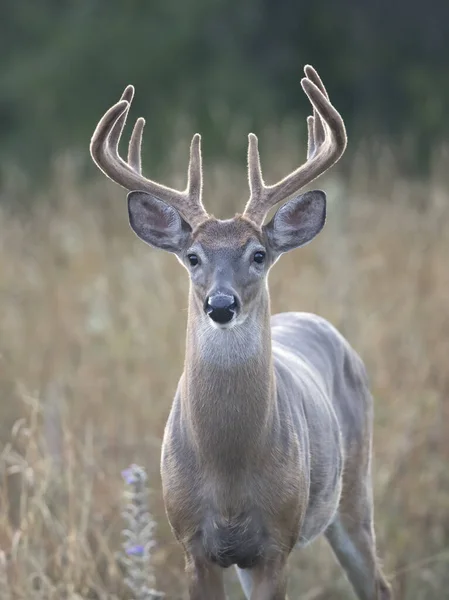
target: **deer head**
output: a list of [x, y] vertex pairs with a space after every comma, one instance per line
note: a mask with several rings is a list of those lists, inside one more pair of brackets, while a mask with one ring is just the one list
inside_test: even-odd
[[131, 135], [127, 163], [118, 155], [118, 145], [130, 107], [134, 92], [132, 85], [126, 88], [119, 102], [109, 109], [97, 126], [91, 141], [91, 153], [94, 161], [105, 174], [128, 190], [128, 207], [130, 224], [135, 233], [144, 241], [152, 246], [174, 253], [190, 275], [192, 293], [197, 307], [213, 326], [221, 328], [234, 327], [244, 321], [262, 295], [267, 293], [266, 278], [270, 268], [281, 254], [309, 243], [323, 229], [326, 213], [326, 197], [323, 191], [309, 191], [286, 202], [264, 226], [265, 216], [272, 207], [296, 194], [305, 186], [333, 165], [342, 155], [346, 146], [346, 133], [342, 118], [330, 102], [324, 86], [315, 70], [307, 65], [301, 84], [313, 107], [313, 115], [308, 117], [308, 149], [306, 162], [275, 185], [266, 185], [263, 180], [258, 151], [257, 136], [249, 134], [248, 157], [248, 170], [250, 197], [243, 214], [227, 220], [218, 220], [207, 213], [202, 202], [202, 177], [200, 137], [197, 133], [191, 143], [187, 188], [183, 191], [175, 190], [149, 180], [141, 174], [141, 145], [144, 119], [138, 119]]

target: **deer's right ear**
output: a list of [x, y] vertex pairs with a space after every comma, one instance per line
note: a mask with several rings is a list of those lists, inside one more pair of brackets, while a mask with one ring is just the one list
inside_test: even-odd
[[176, 209], [148, 193], [140, 191], [133, 191], [128, 194], [128, 209], [130, 226], [139, 238], [154, 247], [177, 254], [186, 248], [190, 241], [192, 229], [188, 223], [184, 220]]

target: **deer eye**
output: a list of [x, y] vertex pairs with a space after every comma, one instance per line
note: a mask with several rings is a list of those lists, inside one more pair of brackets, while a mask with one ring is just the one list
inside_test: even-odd
[[262, 251], [258, 251], [254, 253], [253, 259], [255, 263], [261, 264], [263, 263], [266, 257], [266, 253]]
[[197, 255], [192, 253], [187, 256], [189, 262], [191, 266], [197, 266], [199, 263], [199, 259]]

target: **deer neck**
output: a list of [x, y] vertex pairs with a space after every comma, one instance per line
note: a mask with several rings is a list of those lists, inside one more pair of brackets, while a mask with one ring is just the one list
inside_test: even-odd
[[272, 361], [269, 295], [266, 291], [257, 306], [242, 324], [229, 329], [218, 329], [212, 326], [208, 317], [190, 293], [185, 366], [182, 396], [183, 411], [197, 448], [215, 468], [223, 467], [228, 472], [230, 463], [233, 470], [256, 457], [267, 439], [270, 420], [274, 410], [275, 396], [274, 375]]

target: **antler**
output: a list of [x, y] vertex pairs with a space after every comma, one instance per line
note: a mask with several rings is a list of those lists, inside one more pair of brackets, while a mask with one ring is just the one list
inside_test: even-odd
[[136, 190], [148, 192], [179, 210], [183, 217], [193, 226], [204, 220], [208, 215], [202, 203], [202, 180], [201, 139], [199, 134], [195, 134], [191, 143], [187, 188], [183, 191], [179, 191], [160, 184], [146, 178], [141, 174], [141, 151], [142, 135], [145, 122], [144, 118], [139, 118], [136, 122], [130, 139], [127, 162], [122, 159], [118, 152], [118, 146], [134, 94], [134, 86], [128, 85], [122, 95], [120, 101], [110, 108], [98, 123], [91, 140], [90, 149], [91, 155], [95, 163], [109, 178], [129, 191]]
[[304, 69], [306, 77], [301, 80], [301, 84], [313, 107], [313, 116], [307, 117], [308, 133], [308, 142], [307, 161], [297, 169], [274, 185], [266, 185], [263, 180], [258, 149], [258, 138], [253, 134], [249, 133], [248, 156], [248, 174], [250, 190], [250, 198], [245, 208], [244, 215], [261, 226], [269, 210], [278, 203], [295, 193], [323, 173], [340, 159], [346, 147], [347, 139], [343, 119], [330, 102], [325, 88], [318, 74], [311, 66], [307, 65]]

